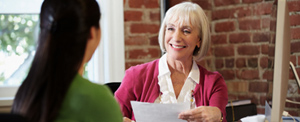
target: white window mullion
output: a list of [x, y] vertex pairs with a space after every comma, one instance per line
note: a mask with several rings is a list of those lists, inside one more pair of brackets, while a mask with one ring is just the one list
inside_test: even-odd
[[[102, 83], [115, 82], [121, 82], [124, 76], [125, 69], [124, 36], [124, 19], [123, 0], [101, 0], [100, 3], [101, 11], [102, 15], [101, 20], [102, 35], [102, 39], [100, 44], [101, 48], [103, 46], [102, 51], [98, 51], [99, 53], [98, 52], [99, 57], [103, 58], [103, 62], [99, 62], [100, 66], [99, 65], [98, 68], [102, 68], [102, 74], [99, 75], [100, 77], [99, 81], [102, 81]], [[101, 67], [102, 64], [103, 67]]]

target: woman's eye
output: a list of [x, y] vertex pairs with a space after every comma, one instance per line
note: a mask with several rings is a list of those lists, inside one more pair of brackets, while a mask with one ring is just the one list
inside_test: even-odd
[[171, 31], [175, 29], [171, 28], [167, 28], [167, 30], [170, 30]]
[[188, 34], [192, 33], [190, 31], [186, 30], [185, 30], [183, 32]]

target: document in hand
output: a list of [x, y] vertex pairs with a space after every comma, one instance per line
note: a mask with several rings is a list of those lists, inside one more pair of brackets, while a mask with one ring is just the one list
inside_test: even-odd
[[189, 103], [177, 103], [167, 104], [153, 103], [139, 102], [135, 101], [131, 101], [131, 103], [136, 121], [137, 122], [187, 122], [178, 118], [178, 115], [179, 113], [190, 109]]

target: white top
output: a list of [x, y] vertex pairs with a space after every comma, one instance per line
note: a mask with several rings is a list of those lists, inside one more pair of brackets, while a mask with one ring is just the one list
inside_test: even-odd
[[171, 73], [168, 67], [167, 60], [167, 54], [165, 54], [160, 58], [159, 63], [159, 68], [158, 83], [160, 87], [160, 91], [161, 93], [154, 103], [178, 103], [189, 102], [191, 107], [191, 108], [195, 108], [195, 101], [193, 96], [192, 98], [192, 92], [195, 88], [196, 84], [199, 84], [200, 76], [200, 72], [198, 67], [195, 61], [193, 61], [192, 67], [190, 72], [182, 88], [178, 97], [178, 99], [176, 99], [176, 97], [172, 83], [170, 75], [171, 75]]

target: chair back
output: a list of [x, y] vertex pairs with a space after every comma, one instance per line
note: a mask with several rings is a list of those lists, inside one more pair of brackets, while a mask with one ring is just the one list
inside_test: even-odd
[[121, 83], [119, 82], [110, 82], [112, 83], [108, 83], [104, 84], [107, 85], [109, 87], [113, 94], [115, 93], [115, 92], [119, 87]]
[[29, 122], [22, 116], [17, 114], [5, 113], [0, 113], [0, 121], [3, 122]]

